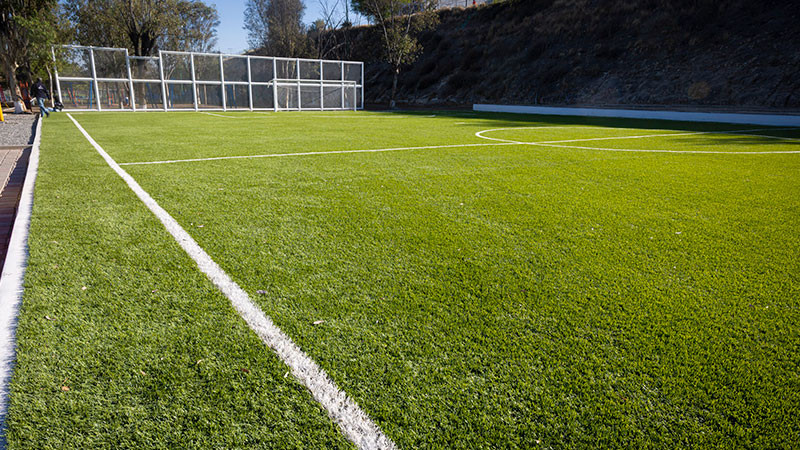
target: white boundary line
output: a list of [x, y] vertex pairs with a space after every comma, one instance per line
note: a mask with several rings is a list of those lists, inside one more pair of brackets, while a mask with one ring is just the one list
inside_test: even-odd
[[274, 351], [290, 369], [294, 377], [309, 389], [313, 396], [325, 409], [330, 417], [340, 428], [345, 436], [361, 449], [395, 449], [395, 445], [345, 392], [340, 390], [324, 371], [287, 336], [272, 321], [250, 298], [248, 294], [231, 279], [178, 223], [175, 219], [154, 200], [86, 131], [71, 115], [67, 114], [78, 129], [107, 163], [127, 184], [147, 207], [152, 211], [178, 243], [197, 264], [199, 268], [228, 298], [234, 308], [261, 340]]
[[523, 143], [506, 142], [502, 143], [480, 143], [433, 146], [408, 147], [377, 149], [349, 150], [310, 152], [305, 152], [274, 154], [228, 156], [189, 159], [154, 161], [119, 163], [120, 166], [139, 165], [168, 164], [187, 162], [209, 161], [237, 159], [265, 158], [280, 157], [305, 156], [356, 153], [370, 153], [428, 149], [447, 148], [470, 147], [476, 147], [525, 144]]
[[15, 360], [15, 348], [16, 342], [15, 335], [19, 305], [22, 299], [24, 276], [28, 260], [27, 244], [33, 201], [34, 188], [38, 169], [42, 119], [38, 118], [33, 146], [30, 153], [24, 182], [20, 195], [19, 201], [5, 260], [0, 278], [0, 448], [6, 448], [6, 416], [8, 404], [8, 386], [12, 373]]

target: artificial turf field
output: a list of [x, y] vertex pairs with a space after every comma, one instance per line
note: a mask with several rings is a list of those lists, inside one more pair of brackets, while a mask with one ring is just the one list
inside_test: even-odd
[[[800, 155], [800, 135], [800, 130], [734, 125], [566, 118], [462, 112], [386, 113], [358, 112], [176, 113], [73, 113], [73, 117], [189, 234], [400, 448], [793, 448], [800, 432]], [[12, 380], [6, 435], [10, 448], [349, 448], [353, 446], [271, 349], [267, 348], [159, 222], [63, 113], [45, 119], [29, 244], [30, 253], [17, 332], [17, 360]]]

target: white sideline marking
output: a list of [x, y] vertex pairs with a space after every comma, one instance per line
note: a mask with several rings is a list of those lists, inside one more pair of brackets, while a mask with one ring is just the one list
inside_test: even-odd
[[305, 152], [274, 154], [248, 155], [214, 157], [174, 160], [135, 162], [119, 163], [120, 166], [135, 165], [169, 164], [176, 163], [237, 159], [263, 158], [280, 157], [305, 156], [354, 153], [366, 153], [429, 149], [486, 146], [513, 145], [519, 145], [525, 143], [507, 142], [502, 143], [482, 143], [460, 144], [433, 146], [408, 147], [375, 149], [347, 150], [312, 152]]
[[313, 396], [326, 410], [331, 419], [338, 425], [346, 437], [361, 449], [395, 449], [395, 445], [345, 392], [340, 390], [324, 371], [272, 322], [257, 305], [253, 303], [248, 294], [231, 279], [178, 223], [169, 213], [165, 210], [123, 169], [102, 148], [71, 115], [67, 114], [74, 124], [114, 171], [121, 177], [147, 207], [151, 210], [180, 245], [197, 264], [200, 270], [227, 296], [234, 308], [266, 345], [273, 349], [290, 369], [294, 377], [309, 389]]
[[16, 340], [15, 335], [19, 305], [23, 292], [23, 282], [28, 258], [27, 245], [35, 184], [38, 169], [42, 119], [38, 118], [34, 140], [29, 156], [28, 165], [10, 238], [0, 280], [0, 448], [6, 448], [6, 415], [8, 404], [8, 386], [14, 365]]

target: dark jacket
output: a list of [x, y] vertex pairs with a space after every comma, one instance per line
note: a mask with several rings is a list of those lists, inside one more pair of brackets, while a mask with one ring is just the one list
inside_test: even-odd
[[42, 82], [38, 82], [33, 85], [31, 91], [33, 97], [38, 98], [49, 99], [50, 97], [48, 90]]

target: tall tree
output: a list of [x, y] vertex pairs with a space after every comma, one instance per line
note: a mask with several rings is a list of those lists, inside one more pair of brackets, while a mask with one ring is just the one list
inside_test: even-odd
[[17, 78], [17, 70], [21, 67], [25, 67], [30, 70], [32, 66], [38, 68], [43, 65], [48, 66], [50, 46], [56, 43], [58, 37], [55, 10], [58, 6], [56, 0], [0, 0], [0, 60], [15, 103], [15, 109], [18, 113], [24, 110], [24, 106]]
[[310, 48], [309, 42], [302, 21], [302, 16], [305, 6], [302, 0], [247, 0], [244, 22], [245, 28], [248, 32], [248, 42], [253, 49], [260, 49], [272, 55], [279, 56], [298, 57], [307, 56]]
[[377, 27], [381, 34], [385, 61], [391, 66], [393, 73], [390, 107], [395, 107], [396, 101], [397, 83], [402, 66], [413, 63], [423, 49], [417, 38], [420, 32], [436, 26], [438, 22], [438, 16], [435, 10], [437, 0], [352, 0], [353, 8], [358, 12], [368, 17]]
[[65, 5], [69, 18], [75, 24], [77, 40], [80, 44], [128, 48], [134, 56], [151, 56], [160, 49], [173, 50], [207, 51], [216, 43], [216, 28], [219, 24], [218, 14], [215, 8], [199, 0], [65, 0]]

